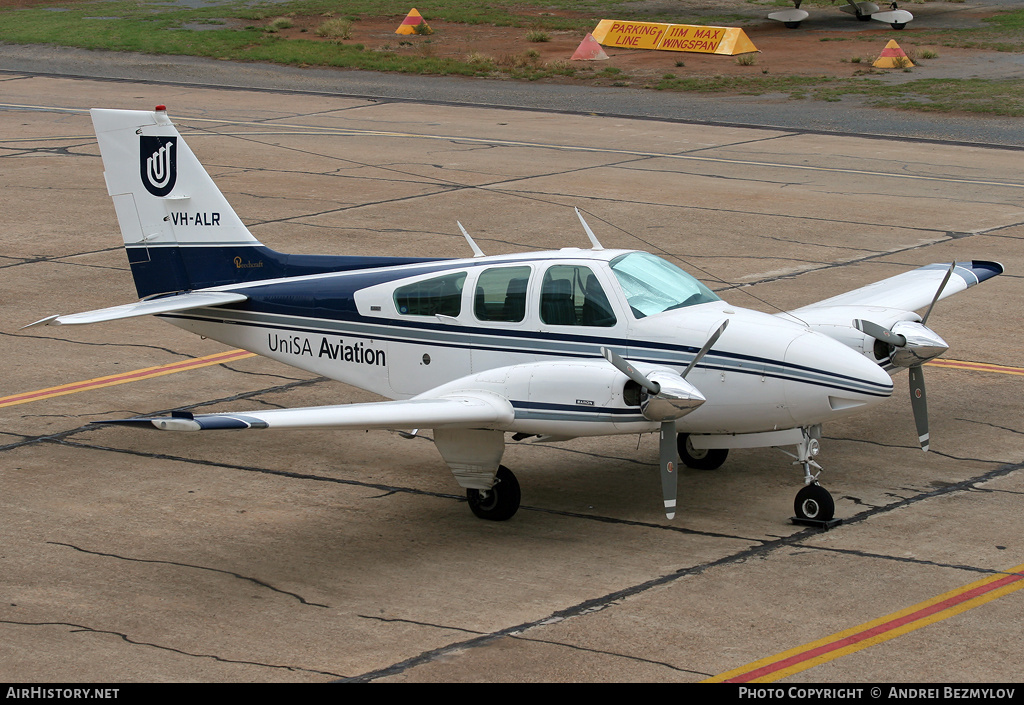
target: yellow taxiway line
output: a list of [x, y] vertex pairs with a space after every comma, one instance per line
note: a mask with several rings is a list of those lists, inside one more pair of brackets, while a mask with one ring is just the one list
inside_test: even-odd
[[977, 371], [990, 372], [1013, 375], [1024, 376], [1024, 369], [1016, 367], [1005, 366], [985, 363], [981, 363], [946, 359], [937, 359], [925, 364], [932, 366]]
[[125, 373], [65, 384], [36, 391], [0, 397], [0, 408], [95, 389], [132, 382], [242, 359], [257, 355], [246, 350], [236, 349], [229, 351], [169, 364], [141, 369]]
[[703, 682], [758, 683], [773, 682], [822, 664], [884, 642], [990, 602], [1024, 587], [1024, 563], [996, 575], [987, 577], [902, 610], [830, 636], [723, 673]]

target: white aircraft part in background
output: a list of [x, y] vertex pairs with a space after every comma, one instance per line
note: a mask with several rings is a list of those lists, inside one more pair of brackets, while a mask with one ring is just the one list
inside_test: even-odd
[[[846, 0], [847, 4], [839, 8], [843, 12], [854, 15], [858, 20], [864, 21], [873, 20], [889, 24], [895, 29], [899, 30], [904, 28], [906, 24], [913, 20], [913, 15], [908, 11], [898, 9], [896, 2], [890, 2], [888, 10], [881, 11], [880, 6], [872, 2], [864, 1]], [[803, 0], [794, 0], [794, 9], [783, 10], [770, 13], [767, 18], [784, 23], [786, 27], [795, 28], [810, 15], [807, 11], [800, 9]]]

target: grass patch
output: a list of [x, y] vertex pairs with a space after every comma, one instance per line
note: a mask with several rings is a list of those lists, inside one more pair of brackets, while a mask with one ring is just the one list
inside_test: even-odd
[[353, 24], [352, 20], [340, 18], [335, 18], [326, 21], [318, 26], [314, 33], [319, 36], [345, 40], [351, 39]]
[[266, 24], [266, 30], [272, 32], [290, 28], [294, 26], [294, 22], [290, 18], [284, 17], [279, 17]]
[[865, 95], [873, 106], [906, 109], [927, 112], [960, 112], [1003, 117], [1024, 117], [1024, 79], [993, 80], [985, 79], [921, 79], [897, 85], [886, 84], [877, 79], [862, 78], [836, 85], [820, 88], [814, 92], [814, 97], [823, 100], [838, 100], [847, 95]]
[[701, 76], [673, 77], [663, 76], [661, 80], [649, 87], [659, 90], [686, 91], [709, 93], [735, 93], [749, 95], [759, 95], [778, 92], [787, 93], [794, 97], [808, 89], [842, 80], [833, 77], [823, 76], [816, 77], [796, 76], [772, 76], [767, 74], [752, 76]]

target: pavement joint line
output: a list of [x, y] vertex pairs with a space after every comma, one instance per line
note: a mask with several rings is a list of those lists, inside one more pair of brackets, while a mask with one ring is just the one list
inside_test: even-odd
[[[920, 175], [797, 164], [790, 164], [701, 156], [690, 154], [679, 154], [575, 145], [563, 145], [449, 135], [436, 135], [350, 128], [326, 128], [315, 126], [293, 125], [285, 123], [278, 127], [294, 132], [273, 131], [265, 134], [269, 135], [291, 134], [310, 136], [328, 136], [381, 137], [454, 141], [503, 146], [628, 155], [731, 165], [789, 169], [910, 180], [936, 181], [945, 183], [966, 184], [1024, 189], [1024, 183], [1018, 183], [972, 179], [963, 179], [926, 175]], [[266, 122], [233, 121], [183, 116], [175, 118], [176, 122], [210, 122], [238, 126], [252, 126], [267, 128]], [[62, 112], [85, 112], [84, 109], [56, 108], [0, 103], [1, 108], [56, 110]], [[224, 132], [199, 132], [206, 135], [232, 136]], [[242, 134], [248, 136], [264, 134], [247, 132]]]
[[889, 640], [962, 613], [1024, 588], [1024, 563], [1010, 569], [965, 585], [904, 609], [832, 635], [728, 671], [703, 682], [757, 683], [770, 683]]

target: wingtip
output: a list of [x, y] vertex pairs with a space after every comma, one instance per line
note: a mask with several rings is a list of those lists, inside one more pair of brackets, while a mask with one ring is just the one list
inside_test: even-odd
[[19, 330], [23, 330], [37, 326], [50, 325], [60, 325], [59, 319], [59, 315], [52, 315], [39, 320], [21, 327]]

